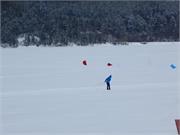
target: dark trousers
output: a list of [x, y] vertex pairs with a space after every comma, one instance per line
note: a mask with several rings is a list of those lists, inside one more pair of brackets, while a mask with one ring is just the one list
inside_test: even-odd
[[106, 82], [107, 86], [107, 90], [110, 90], [110, 83], [108, 82]]

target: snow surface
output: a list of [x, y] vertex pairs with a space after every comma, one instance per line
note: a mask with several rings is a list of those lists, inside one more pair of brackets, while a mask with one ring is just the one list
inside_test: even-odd
[[[0, 49], [0, 79], [1, 86], [0, 97], [0, 134], [3, 135], [177, 135], [177, 131], [175, 125], [175, 119], [180, 118], [180, 74], [179, 69], [180, 47], [178, 42], [170, 42], [168, 43], [149, 43], [145, 45], [134, 43], [127, 46], [114, 46], [109, 44], [103, 45], [98, 45], [87, 47], [38, 47], [20, 47], [16, 49], [8, 48]], [[112, 73], [112, 83], [111, 90], [107, 91], [103, 80]], [[84, 66], [81, 61], [86, 58], [88, 65]], [[169, 65], [176, 64], [177, 68], [173, 70]], [[109, 62], [113, 64], [112, 68], [105, 65]]]

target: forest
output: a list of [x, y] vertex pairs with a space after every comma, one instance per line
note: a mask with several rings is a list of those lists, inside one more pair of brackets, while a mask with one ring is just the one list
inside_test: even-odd
[[19, 46], [18, 41], [18, 37], [24, 37], [25, 41], [23, 45], [26, 46], [34, 45], [39, 46], [66, 46], [72, 43], [83, 46], [91, 44], [109, 42], [115, 44], [123, 42], [134, 42], [175, 41], [179, 41], [179, 1], [1, 1], [1, 46], [6, 47], [15, 47]]

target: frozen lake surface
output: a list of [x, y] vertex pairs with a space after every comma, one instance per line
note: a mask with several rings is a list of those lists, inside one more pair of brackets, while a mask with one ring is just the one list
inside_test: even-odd
[[[177, 135], [177, 131], [175, 125], [175, 119], [180, 117], [180, 77], [178, 65], [180, 58], [180, 47], [179, 42], [167, 43], [149, 43], [145, 45], [134, 43], [127, 46], [121, 46], [105, 45], [90, 47], [59, 47], [55, 48], [41, 47], [21, 47], [14, 49], [7, 48], [5, 49], [0, 48], [1, 65], [0, 79], [1, 85], [0, 97], [1, 109], [0, 107], [1, 119], [0, 130], [2, 135]], [[105, 78], [112, 73], [111, 91], [107, 91], [104, 82]], [[87, 60], [87, 67], [82, 64], [82, 60]], [[177, 64], [175, 69], [171, 68], [170, 64]], [[112, 63], [112, 67], [107, 66], [108, 62]]]

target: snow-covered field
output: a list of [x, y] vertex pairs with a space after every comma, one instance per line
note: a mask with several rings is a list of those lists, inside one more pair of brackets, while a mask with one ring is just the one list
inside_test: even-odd
[[[180, 48], [179, 43], [150, 43], [145, 45], [134, 43], [134, 45], [124, 46], [116, 46], [108, 45], [89, 47], [59, 47], [55, 48], [41, 47], [20, 47], [16, 49], [0, 49], [1, 64], [0, 81], [1, 84], [0, 99], [1, 106], [0, 111], [1, 115], [0, 120], [0, 134], [3, 135], [177, 135], [177, 131], [175, 125], [175, 119], [180, 117], [180, 84], [180, 76], [178, 67], [180, 58]], [[107, 91], [103, 80], [110, 74], [112, 74], [112, 83], [111, 90]], [[87, 67], [83, 65], [81, 61], [86, 59], [88, 63]], [[176, 64], [177, 68], [173, 70], [169, 64]], [[113, 63], [112, 68], [106, 65], [108, 62]]]

